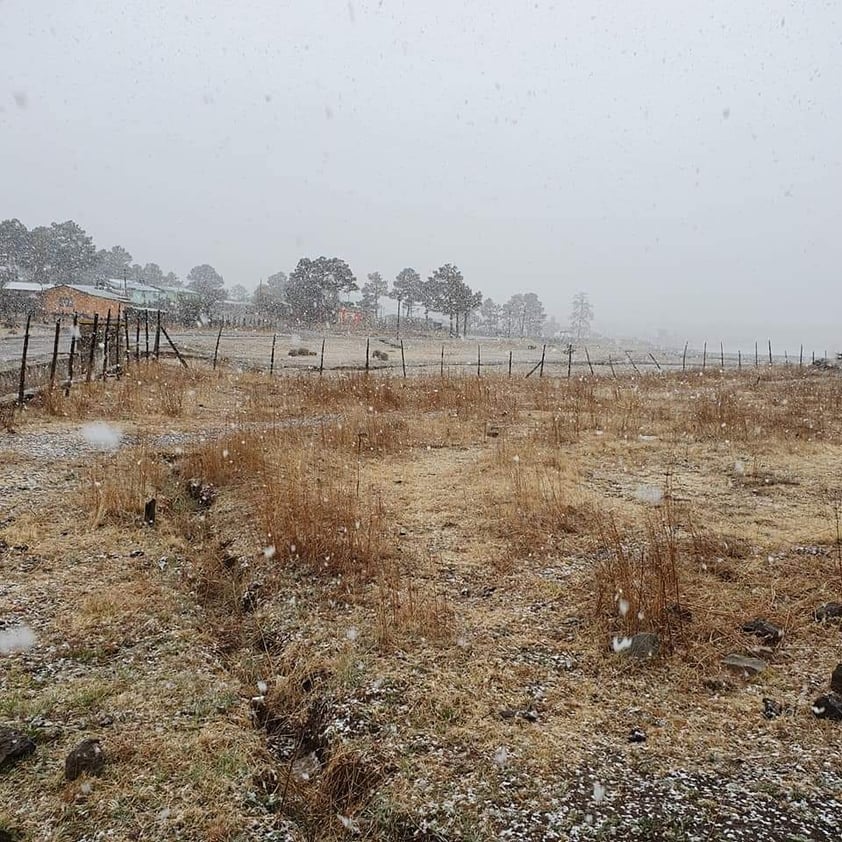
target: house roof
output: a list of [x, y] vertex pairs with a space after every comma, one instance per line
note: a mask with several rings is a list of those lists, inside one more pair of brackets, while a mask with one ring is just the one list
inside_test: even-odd
[[130, 303], [128, 299], [113, 292], [90, 285], [72, 284], [60, 284], [55, 288], [64, 287], [95, 297], [116, 301], [122, 303]]
[[118, 279], [107, 279], [106, 282], [111, 288], [118, 290], [126, 289], [127, 290], [157, 294], [161, 294], [161, 289], [137, 281]]
[[30, 292], [39, 293], [46, 289], [50, 288], [53, 285], [42, 285], [38, 283], [32, 282], [11, 281], [5, 285], [4, 289], [8, 291], [19, 292]]

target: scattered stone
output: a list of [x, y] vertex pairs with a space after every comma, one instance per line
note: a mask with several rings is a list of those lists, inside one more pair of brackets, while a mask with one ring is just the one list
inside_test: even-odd
[[188, 480], [187, 487], [188, 494], [202, 506], [206, 508], [211, 506], [217, 496], [217, 489], [211, 484], [202, 482], [202, 480], [194, 477]]
[[36, 748], [35, 743], [26, 735], [16, 730], [0, 726], [0, 770], [4, 770], [33, 753]]
[[763, 716], [768, 719], [773, 719], [783, 714], [784, 712], [783, 706], [779, 703], [769, 698], [763, 698], [762, 702], [764, 707]]
[[657, 634], [643, 631], [621, 641], [621, 647], [618, 651], [636, 659], [649, 659], [657, 656], [660, 650], [660, 640]]
[[818, 607], [814, 611], [814, 617], [817, 622], [825, 622], [837, 620], [842, 620], [842, 603], [834, 602], [830, 602]]
[[288, 350], [288, 356], [294, 357], [299, 356], [316, 356], [316, 352], [309, 349], [305, 347], [300, 347]]
[[832, 674], [830, 686], [832, 691], [842, 694], [842, 663], [837, 665]]
[[633, 728], [630, 732], [628, 736], [628, 742], [636, 744], [646, 742], [647, 738], [647, 734], [642, 729], [638, 728]]
[[144, 550], [138, 548], [133, 550], [129, 554], [129, 558], [137, 558], [141, 557], [145, 555]]
[[376, 349], [372, 351], [371, 355], [373, 359], [384, 361], [388, 361], [389, 357], [388, 352], [383, 351]]
[[842, 721], [842, 695], [835, 692], [831, 692], [816, 699], [813, 704], [812, 711], [817, 718], [825, 718], [836, 721]]
[[84, 773], [91, 775], [98, 775], [102, 772], [105, 762], [105, 754], [97, 738], [83, 740], [78, 746], [71, 751], [65, 762], [65, 778], [70, 781], [75, 780]]
[[782, 629], [775, 625], [763, 619], [756, 619], [741, 626], [742, 631], [754, 635], [764, 643], [768, 645], [776, 645], [782, 640], [784, 633]]
[[260, 600], [260, 593], [262, 586], [260, 582], [251, 582], [241, 597], [241, 608], [244, 613], [252, 613], [258, 607]]
[[533, 723], [538, 721], [539, 717], [538, 712], [532, 708], [521, 710], [506, 708], [499, 711], [500, 718], [506, 720], [511, 720], [516, 718], [520, 718]]
[[767, 662], [759, 658], [751, 657], [738, 654], [731, 654], [722, 659], [721, 663], [725, 666], [730, 668], [736, 671], [751, 674], [758, 674], [764, 671], [768, 666]]

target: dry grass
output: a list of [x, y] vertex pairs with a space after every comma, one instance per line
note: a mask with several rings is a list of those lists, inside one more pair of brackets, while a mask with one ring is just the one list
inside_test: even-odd
[[[52, 519], [22, 507], [0, 538], [32, 548], [11, 557], [3, 572], [18, 606], [25, 588], [50, 594], [41, 633], [86, 674], [42, 688], [21, 665], [7, 671], [3, 718], [27, 722], [49, 713], [69, 729], [98, 731], [98, 716], [119, 715], [104, 735], [110, 769], [91, 795], [56, 782], [53, 768], [71, 739], [43, 745], [46, 767], [23, 766], [0, 784], [2, 798], [18, 787], [39, 805], [30, 813], [7, 810], [10, 824], [51, 827], [54, 838], [78, 838], [87, 819], [117, 829], [117, 838], [247, 839], [248, 826], [282, 831], [290, 820], [304, 839], [347, 839], [346, 818], [364, 838], [413, 839], [423, 818], [437, 821], [447, 839], [500, 836], [483, 805], [562, 793], [557, 758], [572, 770], [624, 751], [629, 727], [651, 721], [646, 765], [652, 774], [675, 767], [728, 772], [708, 757], [742, 755], [773, 736], [779, 756], [818, 773], [828, 734], [807, 715], [810, 698], [822, 689], [835, 662], [838, 631], [812, 622], [812, 608], [842, 596], [837, 516], [842, 465], [841, 389], [835, 375], [794, 372], [648, 376], [618, 379], [396, 378], [380, 375], [266, 377], [223, 369], [214, 374], [149, 364], [119, 381], [75, 386], [68, 399], [58, 392], [26, 412], [21, 435], [51, 430], [57, 419], [131, 421], [143, 444], [77, 465], [76, 492], [50, 497]], [[633, 669], [610, 650], [611, 637], [655, 630], [665, 642], [660, 659]], [[722, 673], [720, 660], [732, 651], [762, 655], [772, 666], [751, 685]], [[786, 632], [782, 645], [768, 652], [739, 627], [757, 616], [778, 623]], [[799, 716], [765, 726], [758, 710], [762, 694], [791, 701]], [[160, 502], [156, 528], [139, 528], [144, 503], [153, 494]], [[190, 496], [186, 484], [195, 478], [215, 492], [207, 505]], [[157, 435], [175, 429], [195, 437], [182, 446], [162, 445]], [[319, 762], [304, 779], [297, 764], [313, 752]], [[639, 491], [661, 487], [660, 506]], [[510, 758], [504, 769], [493, 758], [502, 745]]]

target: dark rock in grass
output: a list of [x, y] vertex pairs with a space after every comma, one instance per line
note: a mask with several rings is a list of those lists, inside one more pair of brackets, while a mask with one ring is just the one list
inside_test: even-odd
[[660, 640], [657, 634], [646, 632], [633, 635], [629, 640], [630, 642], [625, 651], [628, 656], [638, 659], [648, 659], [657, 656], [660, 650]]
[[763, 712], [763, 716], [768, 719], [772, 719], [781, 716], [784, 712], [783, 706], [779, 703], [769, 698], [763, 698], [763, 704], [764, 708]]
[[251, 613], [255, 611], [259, 604], [260, 600], [260, 593], [262, 586], [260, 582], [251, 582], [241, 597], [241, 608], [244, 613]]
[[842, 695], [835, 692], [831, 692], [816, 699], [813, 704], [812, 711], [817, 718], [824, 718], [836, 721], [842, 721]]
[[842, 663], [837, 665], [832, 674], [830, 686], [832, 691], [842, 694]]
[[830, 602], [818, 607], [814, 611], [814, 617], [817, 622], [842, 621], [842, 603], [834, 602]]
[[633, 728], [630, 732], [628, 736], [628, 743], [642, 743], [646, 741], [647, 737], [646, 732], [639, 728]]
[[756, 619], [741, 626], [743, 632], [752, 634], [764, 643], [768, 645], [776, 645], [782, 640], [784, 633], [782, 629], [767, 621], [762, 619]]
[[70, 752], [65, 762], [65, 778], [69, 781], [75, 780], [84, 773], [90, 775], [99, 775], [103, 770], [105, 763], [105, 754], [97, 738], [84, 740]]
[[34, 752], [36, 748], [35, 743], [26, 735], [13, 729], [2, 727], [0, 731], [0, 771], [5, 770]]
[[731, 654], [722, 659], [722, 664], [727, 667], [737, 672], [742, 672], [748, 674], [757, 674], [765, 670], [768, 665], [764, 660], [757, 658], [736, 654]]
[[206, 508], [210, 507], [217, 497], [217, 489], [211, 484], [202, 482], [202, 480], [194, 477], [188, 480], [187, 487], [188, 494], [201, 506]]

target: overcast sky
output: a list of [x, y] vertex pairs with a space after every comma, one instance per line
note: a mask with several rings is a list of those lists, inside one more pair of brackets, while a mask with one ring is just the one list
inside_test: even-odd
[[768, 334], [780, 342], [836, 343], [842, 300], [842, 8], [839, 2], [629, 2], [482, 0], [268, 0], [264, 2], [125, 2], [0, 0], [0, 218], [19, 217], [28, 227], [73, 218], [89, 232], [99, 247], [123, 244], [139, 263], [153, 261], [184, 276], [193, 264], [211, 262], [230, 284], [254, 287], [261, 276], [293, 268], [301, 255], [346, 258], [359, 279], [375, 269], [390, 279], [406, 265], [425, 275], [443, 262], [458, 263], [470, 285], [501, 301], [513, 292], [534, 290], [561, 319], [579, 288], [590, 293], [600, 329], [627, 334], [671, 330], [681, 337], [746, 342]]

